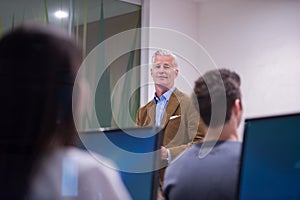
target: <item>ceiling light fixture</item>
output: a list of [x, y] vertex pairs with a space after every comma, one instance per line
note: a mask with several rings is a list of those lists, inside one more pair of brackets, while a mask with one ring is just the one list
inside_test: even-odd
[[60, 18], [64, 18], [68, 17], [68, 13], [64, 11], [60, 10], [59, 10], [54, 13], [55, 17], [59, 18], [62, 19]]

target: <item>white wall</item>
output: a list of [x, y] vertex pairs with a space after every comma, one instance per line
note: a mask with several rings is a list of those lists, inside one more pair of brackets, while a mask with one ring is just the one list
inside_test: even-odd
[[[218, 67], [225, 67], [233, 69], [241, 75], [244, 106], [245, 109], [244, 118], [295, 112], [300, 111], [300, 14], [300, 1], [294, 0], [208, 0], [204, 1], [158, 0], [151, 0], [149, 13], [150, 17], [150, 26], [161, 27], [173, 29], [184, 33], [202, 44]], [[196, 76], [200, 75], [188, 67], [188, 71], [184, 71], [184, 77], [192, 86]], [[153, 91], [149, 91], [148, 96], [152, 98]], [[239, 130], [242, 135], [243, 123]], [[200, 67], [206, 69], [206, 65]]]
[[[270, 115], [300, 111], [300, 58], [300, 1], [290, 0], [272, 0], [238, 1], [220, 0], [218, 1], [208, 1], [200, 3], [199, 8], [199, 22], [198, 26], [199, 34], [199, 40], [206, 48], [218, 66], [231, 68], [238, 72], [242, 78], [242, 88], [244, 105], [245, 111], [244, 118]], [[239, 130], [241, 134], [243, 127], [243, 123]]]
[[[179, 75], [175, 83], [177, 87], [189, 93], [192, 91], [193, 83], [191, 79], [195, 80], [197, 77], [196, 69], [190, 64], [188, 58], [183, 58], [184, 55], [180, 52], [182, 47], [183, 40], [187, 40], [192, 43], [198, 36], [198, 3], [192, 1], [172, 0], [152, 0], [148, 1], [146, 0], [149, 14], [149, 18], [148, 27], [155, 29], [149, 33], [149, 48], [148, 63], [151, 63], [152, 55], [154, 53], [154, 49], [159, 48], [165, 48], [173, 51], [178, 56], [179, 64]], [[149, 72], [150, 70], [149, 66], [145, 66], [144, 71], [148, 77], [142, 76], [142, 80], [148, 78], [149, 84], [147, 93], [143, 93], [144, 95], [141, 101], [141, 105], [143, 105], [153, 98], [154, 90], [153, 82]], [[157, 28], [164, 28], [160, 32]]]

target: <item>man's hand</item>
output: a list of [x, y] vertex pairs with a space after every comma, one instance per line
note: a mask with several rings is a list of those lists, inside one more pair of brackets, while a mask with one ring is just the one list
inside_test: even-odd
[[168, 160], [168, 152], [166, 147], [162, 146], [161, 147], [161, 159], [164, 160]]

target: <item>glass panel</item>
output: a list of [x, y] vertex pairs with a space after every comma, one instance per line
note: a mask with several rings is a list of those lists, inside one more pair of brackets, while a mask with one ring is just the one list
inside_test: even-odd
[[[107, 0], [101, 5], [101, 1], [94, 5], [85, 3], [81, 1], [75, 7], [79, 14], [78, 19], [83, 19], [83, 23], [76, 26], [75, 35], [79, 38], [83, 38], [83, 45], [85, 48], [83, 54], [87, 59], [86, 63], [92, 63], [86, 65], [85, 77], [89, 82], [90, 90], [96, 96], [88, 99], [86, 112], [82, 120], [81, 130], [94, 129], [102, 127], [127, 127], [134, 126], [135, 116], [137, 110], [139, 106], [140, 99], [139, 95], [140, 75], [139, 67], [134, 67], [139, 65], [140, 61], [140, 50], [134, 50], [133, 47], [140, 46], [140, 34], [139, 30], [131, 31], [124, 40], [119, 43], [110, 42], [111, 37], [117, 37], [125, 31], [142, 27], [140, 17], [141, 17], [140, 6], [117, 1]], [[123, 52], [119, 52], [120, 48], [126, 46], [123, 42], [130, 44], [130, 49], [127, 49]], [[117, 84], [123, 76], [123, 83]], [[131, 74], [127, 72], [134, 70]], [[115, 58], [110, 60], [111, 56]], [[85, 12], [86, 8], [89, 12]], [[75, 24], [77, 24], [75, 16]], [[89, 21], [87, 24], [85, 21]]]
[[[16, 0], [0, 1], [0, 37], [4, 32], [12, 29], [18, 25], [28, 21], [58, 26], [69, 32], [69, 34], [75, 36], [83, 48], [83, 57], [88, 59], [92, 50], [98, 49], [99, 55], [96, 56], [102, 61], [90, 67], [86, 70], [86, 79], [88, 80], [90, 89], [96, 95], [90, 94], [92, 98], [87, 97], [88, 101], [88, 108], [84, 114], [80, 124], [80, 129], [93, 129], [101, 127], [125, 127], [134, 126], [135, 114], [139, 106], [139, 88], [140, 83], [139, 76], [140, 73], [138, 65], [140, 64], [140, 50], [131, 50], [124, 52], [116, 57], [112, 62], [105, 65], [105, 61], [110, 56], [107, 47], [99, 51], [99, 44], [109, 38], [124, 31], [141, 27], [141, 6], [115, 0], [28, 0], [24, 1]], [[128, 41], [132, 47], [136, 46], [140, 46], [140, 31], [132, 31]], [[55, 12], [60, 10], [66, 12], [65, 18], [57, 18]], [[109, 48], [109, 51], [119, 50], [121, 43]], [[122, 84], [117, 84], [122, 76], [126, 75]], [[128, 101], [118, 98], [126, 96]], [[115, 91], [115, 97], [112, 96], [112, 91]], [[112, 108], [117, 111], [112, 114]], [[133, 71], [133, 73], [125, 73], [129, 71]], [[96, 115], [92, 115], [95, 110]], [[130, 116], [126, 115], [129, 111]], [[105, 73], [96, 73], [103, 71]]]
[[[0, 1], [0, 17], [1, 27], [2, 31], [6, 31], [12, 29], [16, 26], [25, 22], [35, 22], [47, 24], [48, 23], [67, 28], [69, 20], [68, 16], [69, 14], [69, 0], [29, 0], [25, 1], [15, 0], [11, 0], [7, 1]], [[59, 10], [66, 11], [67, 16], [61, 16], [64, 18], [57, 18], [54, 13]]]

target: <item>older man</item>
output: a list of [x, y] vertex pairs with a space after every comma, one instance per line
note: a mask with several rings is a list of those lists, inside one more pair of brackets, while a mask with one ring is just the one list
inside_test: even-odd
[[[155, 92], [153, 100], [152, 100], [138, 110], [136, 120], [136, 124], [140, 126], [158, 126], [164, 128], [163, 146], [161, 148], [162, 158], [165, 162], [165, 167], [173, 159], [193, 143], [200, 141], [203, 139], [205, 131], [205, 127], [197, 111], [192, 104], [191, 98], [189, 96], [182, 92], [174, 86], [174, 82], [179, 73], [176, 57], [174, 54], [166, 50], [157, 50], [153, 56], [153, 65], [150, 70], [155, 86]], [[163, 178], [162, 174], [161, 178]]]

